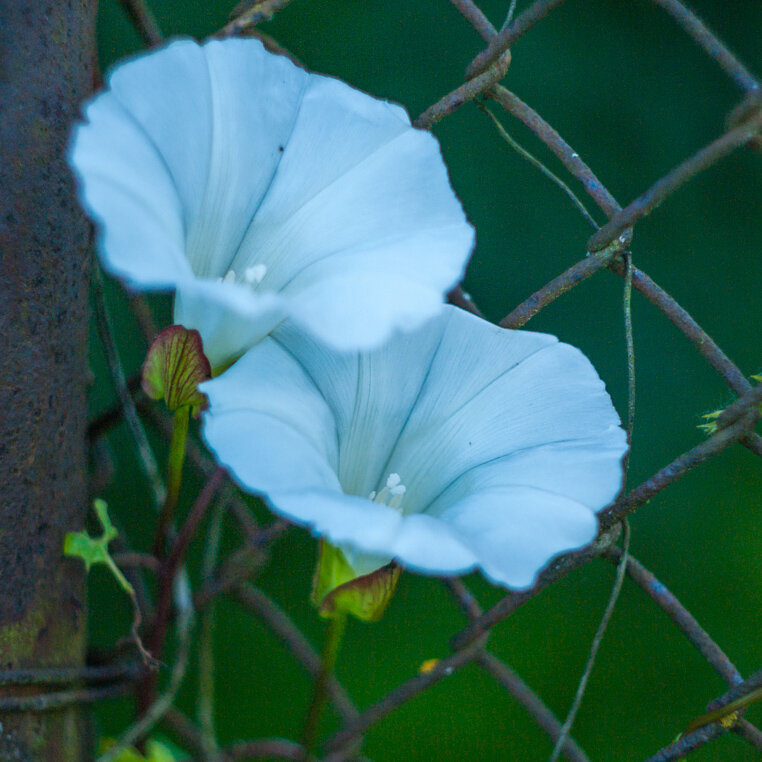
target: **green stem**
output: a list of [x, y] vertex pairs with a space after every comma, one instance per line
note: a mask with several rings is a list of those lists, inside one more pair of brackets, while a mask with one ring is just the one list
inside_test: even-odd
[[306, 759], [311, 760], [323, 707], [326, 702], [328, 681], [333, 673], [346, 623], [347, 615], [345, 611], [337, 611], [335, 615], [330, 621], [323, 650], [321, 667], [315, 681], [312, 697], [306, 718], [302, 734], [302, 744], [306, 752]]
[[178, 500], [182, 477], [182, 473], [186, 449], [186, 444], [189, 426], [190, 406], [186, 405], [177, 409], [174, 414], [172, 435], [169, 454], [167, 488], [167, 494], [160, 514], [154, 546], [155, 555], [160, 558], [164, 558], [167, 532], [173, 516]]

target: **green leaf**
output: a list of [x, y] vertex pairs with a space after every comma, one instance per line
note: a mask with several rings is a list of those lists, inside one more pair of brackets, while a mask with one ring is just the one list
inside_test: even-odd
[[94, 502], [94, 509], [103, 530], [101, 537], [93, 538], [85, 532], [70, 532], [65, 536], [64, 545], [64, 555], [83, 559], [88, 573], [92, 565], [100, 563], [104, 564], [109, 568], [119, 584], [132, 597], [135, 591], [111, 558], [108, 551], [108, 544], [119, 534], [111, 522], [109, 516], [106, 502], [98, 498]]
[[[144, 756], [132, 747], [125, 749], [115, 758], [114, 762], [175, 762], [179, 757], [175, 756], [168, 746], [160, 742], [153, 740], [149, 740], [146, 745], [146, 756]], [[113, 739], [105, 739], [101, 745], [101, 752], [107, 751], [115, 745], [116, 741]]]

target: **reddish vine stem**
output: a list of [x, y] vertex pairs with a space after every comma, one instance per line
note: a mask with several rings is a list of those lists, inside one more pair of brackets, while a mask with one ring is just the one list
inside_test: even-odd
[[[180, 532], [173, 542], [170, 550], [159, 572], [159, 589], [155, 613], [150, 633], [147, 638], [148, 649], [156, 660], [160, 660], [162, 656], [167, 632], [171, 617], [173, 583], [182, 564], [189, 545], [225, 476], [225, 470], [219, 467], [207, 481], [198, 496]], [[157, 676], [155, 672], [148, 675], [138, 686], [138, 697], [140, 706], [143, 713], [153, 704]]]

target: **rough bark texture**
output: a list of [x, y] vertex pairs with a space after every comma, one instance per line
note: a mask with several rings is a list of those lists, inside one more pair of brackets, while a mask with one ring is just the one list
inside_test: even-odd
[[[61, 557], [64, 532], [82, 528], [86, 510], [85, 444], [87, 364], [87, 284], [89, 227], [75, 201], [72, 181], [64, 159], [68, 137], [80, 104], [90, 91], [93, 73], [95, 0], [0, 0], [0, 668], [74, 666], [83, 664], [86, 629], [82, 564]], [[81, 707], [38, 713], [8, 713], [0, 718], [0, 760], [70, 762], [88, 759]], [[27, 687], [2, 689], [4, 695], [25, 695], [40, 689]]]

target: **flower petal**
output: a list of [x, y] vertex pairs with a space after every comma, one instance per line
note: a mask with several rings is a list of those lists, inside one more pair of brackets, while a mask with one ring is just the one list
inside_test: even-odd
[[[99, 244], [105, 266], [140, 288], [171, 288], [194, 278], [211, 281], [227, 276], [240, 283], [249, 270], [261, 273], [249, 290], [252, 303], [263, 293], [281, 293], [281, 304], [300, 325], [339, 349], [377, 346], [395, 330], [412, 330], [440, 309], [445, 292], [460, 279], [473, 243], [473, 233], [451, 188], [437, 142], [431, 134], [413, 129], [403, 108], [358, 91], [337, 80], [308, 73], [250, 39], [232, 39], [201, 44], [182, 39], [116, 67], [108, 79], [108, 88], [86, 107], [86, 123], [77, 127], [69, 158], [79, 180], [82, 200], [99, 227]], [[267, 310], [250, 306], [234, 314], [247, 300], [240, 294], [230, 296], [230, 328], [212, 333], [196, 322], [210, 354], [226, 355], [231, 347], [246, 346], [260, 336], [259, 326], [242, 330], [244, 321]], [[225, 333], [224, 351], [211, 345]]]
[[598, 525], [594, 512], [588, 507], [559, 494], [519, 486], [503, 488], [499, 490], [481, 490], [465, 496], [440, 515], [440, 520], [451, 526], [465, 546], [472, 550], [485, 574], [495, 582], [514, 588], [527, 588], [533, 584], [539, 571], [556, 555], [586, 545], [596, 537]]
[[205, 352], [214, 370], [221, 369], [245, 353], [247, 349], [260, 341], [285, 319], [288, 313], [286, 302], [280, 295], [268, 292], [252, 295], [249, 289], [241, 285], [201, 280], [185, 280], [177, 288], [174, 315], [174, 323], [198, 330], [202, 338]]
[[221, 463], [225, 464], [245, 487], [260, 493], [320, 488], [341, 490], [334, 468], [338, 458], [335, 423], [328, 405], [298, 362], [269, 338], [216, 379], [199, 385], [215, 412], [214, 416], [204, 416], [204, 436]]
[[[597, 529], [596, 513], [618, 493], [626, 438], [600, 379], [583, 354], [547, 335], [503, 330], [450, 306], [441, 317], [375, 351], [352, 355], [332, 352], [293, 328], [284, 327], [253, 349], [221, 378], [201, 386], [211, 399], [204, 433], [210, 446], [246, 487], [266, 494], [273, 508], [339, 545], [357, 573], [367, 573], [395, 558], [410, 569], [441, 574], [460, 573], [479, 565], [492, 580], [513, 587], [528, 587], [551, 557], [593, 540]], [[380, 489], [391, 473], [407, 487], [398, 510], [365, 497]], [[287, 444], [277, 425], [291, 433], [305, 425], [311, 449], [309, 466], [301, 468], [302, 446]], [[213, 421], [224, 415], [238, 428], [228, 443]], [[312, 476], [318, 458], [337, 481]], [[234, 396], [219, 387], [229, 373], [235, 380]], [[239, 454], [248, 441], [255, 445], [255, 453]], [[267, 467], [252, 462], [263, 449]], [[311, 424], [320, 409], [320, 427]], [[317, 453], [323, 436], [324, 454]]]
[[[596, 508], [601, 508], [614, 498], [621, 486], [619, 463], [626, 449], [626, 437], [606, 390], [589, 361], [580, 351], [545, 334], [484, 327], [483, 321], [461, 310], [450, 309], [447, 330], [411, 414], [390, 457], [388, 470], [400, 473], [408, 488], [406, 503], [432, 506], [441, 492], [468, 470], [511, 453], [538, 450], [524, 459], [524, 469], [536, 457], [539, 469], [559, 484], [558, 490], [567, 495], [583, 495], [589, 478]], [[549, 467], [548, 445], [555, 445], [554, 455], [562, 463], [567, 446], [575, 463], [581, 446], [597, 454], [599, 467], [582, 470]], [[491, 362], [463, 363], [463, 356], [491, 357]]]
[[98, 97], [87, 106], [84, 116], [90, 121], [76, 130], [71, 146], [70, 159], [79, 180], [81, 201], [97, 225], [98, 246], [104, 266], [134, 287], [170, 288], [180, 278], [193, 275], [185, 255], [182, 211], [172, 178], [162, 158], [146, 140], [145, 134], [114, 98]]

